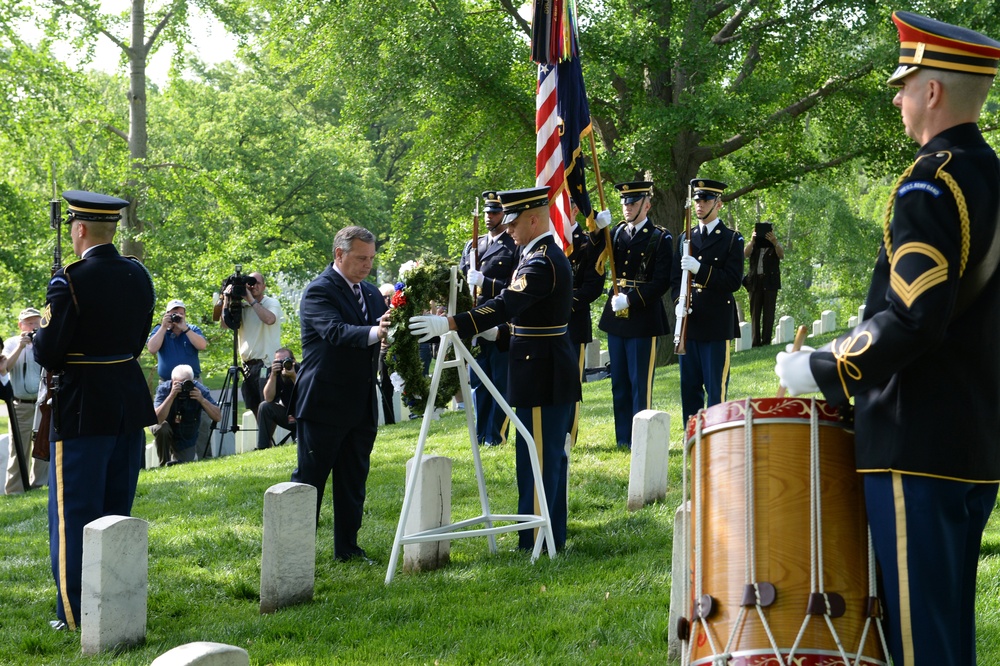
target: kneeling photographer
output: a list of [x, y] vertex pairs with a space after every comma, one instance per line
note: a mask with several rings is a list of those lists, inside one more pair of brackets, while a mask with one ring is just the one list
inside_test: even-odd
[[295, 420], [289, 413], [290, 400], [297, 376], [298, 366], [291, 351], [285, 347], [277, 350], [263, 387], [263, 402], [259, 405], [258, 418], [258, 433], [257, 450], [271, 448], [275, 426], [281, 426], [295, 434]]
[[203, 413], [217, 423], [221, 418], [221, 411], [218, 405], [212, 398], [207, 388], [193, 377], [193, 370], [190, 365], [180, 364], [173, 369], [171, 379], [160, 383], [157, 388], [154, 401], [157, 424], [151, 427], [161, 465], [195, 461], [199, 428]]
[[281, 306], [277, 299], [265, 295], [266, 285], [263, 275], [257, 272], [241, 275], [241, 266], [237, 265], [234, 274], [224, 280], [222, 294], [222, 327], [237, 331], [239, 355], [242, 361], [245, 380], [242, 389], [245, 404], [257, 417], [261, 396], [261, 378], [280, 344], [280, 327], [282, 316]]

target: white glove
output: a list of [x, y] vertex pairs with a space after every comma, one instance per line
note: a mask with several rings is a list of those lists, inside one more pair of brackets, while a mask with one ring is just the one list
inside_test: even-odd
[[816, 351], [815, 348], [809, 346], [803, 345], [797, 350], [794, 349], [794, 343], [787, 343], [785, 349], [786, 353], [793, 353], [796, 351], [806, 352], [810, 353]]
[[409, 328], [411, 335], [417, 336], [419, 342], [426, 342], [435, 337], [439, 337], [449, 331], [448, 317], [429, 315], [411, 317], [409, 321]]
[[611, 304], [613, 312], [618, 312], [627, 309], [629, 305], [628, 297], [624, 293], [620, 293], [613, 296], [611, 300]]
[[467, 281], [470, 285], [477, 286], [481, 286], [484, 281], [484, 277], [483, 273], [479, 271], [474, 269], [469, 269], [467, 276]]
[[485, 340], [492, 341], [496, 341], [499, 331], [497, 327], [493, 327], [482, 332], [477, 335]]
[[700, 269], [701, 263], [691, 255], [685, 255], [681, 257], [680, 265], [682, 270], [690, 271], [691, 273], [696, 274]]
[[595, 220], [598, 231], [607, 227], [611, 224], [612, 220], [611, 214], [609, 210], [602, 210], [597, 214]]
[[810, 353], [795, 352], [797, 353], [779, 352], [776, 358], [775, 372], [779, 378], [781, 386], [785, 387], [791, 396], [817, 392], [819, 388], [815, 381], [810, 366]]
[[691, 312], [689, 308], [686, 312], [684, 302], [678, 302], [675, 307], [675, 316], [677, 319], [681, 319]]

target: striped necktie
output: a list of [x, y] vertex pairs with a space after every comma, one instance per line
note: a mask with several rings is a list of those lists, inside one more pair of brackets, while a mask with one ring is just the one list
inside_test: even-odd
[[362, 313], [366, 321], [368, 316], [367, 310], [361, 289], [359, 284], [354, 284], [353, 289], [356, 297], [361, 308]]

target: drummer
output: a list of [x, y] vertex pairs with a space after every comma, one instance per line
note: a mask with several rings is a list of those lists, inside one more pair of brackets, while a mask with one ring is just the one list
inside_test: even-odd
[[[995, 503], [1000, 477], [1000, 349], [995, 340], [1000, 325], [1000, 241], [997, 221], [1000, 210], [1000, 162], [976, 125], [1000, 62], [1000, 43], [975, 32], [907, 12], [893, 12], [900, 39], [899, 65], [887, 83], [899, 89], [893, 102], [901, 111], [905, 133], [921, 147], [890, 197], [892, 210], [874, 268], [863, 323], [820, 350], [778, 354], [776, 372], [793, 395], [820, 390], [829, 402], [841, 405], [855, 397], [856, 465], [863, 476], [868, 515], [884, 588], [890, 650], [895, 664], [975, 665], [975, 606], [976, 576], [982, 533]], [[969, 369], [968, 376], [941, 389], [941, 371]]]

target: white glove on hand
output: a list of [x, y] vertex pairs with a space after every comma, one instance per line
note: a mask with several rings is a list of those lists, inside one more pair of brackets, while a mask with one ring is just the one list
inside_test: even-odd
[[479, 271], [474, 269], [469, 269], [467, 276], [467, 281], [470, 285], [475, 286], [481, 286], [484, 281], [484, 277], [483, 273]]
[[612, 309], [614, 312], [618, 312], [628, 308], [629, 304], [628, 297], [622, 293], [613, 296], [611, 302]]
[[612, 220], [611, 214], [609, 210], [601, 210], [596, 216], [595, 220], [598, 230], [601, 230], [607, 227], [611, 224]]
[[790, 354], [796, 351], [806, 352], [810, 353], [816, 351], [815, 348], [809, 346], [803, 345], [797, 350], [794, 349], [794, 343], [787, 343], [785, 349], [785, 351]]
[[680, 265], [682, 270], [690, 271], [691, 273], [696, 274], [700, 269], [701, 263], [691, 255], [685, 255], [681, 257]]
[[409, 321], [409, 328], [411, 335], [417, 336], [419, 342], [426, 342], [435, 337], [439, 337], [449, 331], [448, 318], [442, 316], [424, 315], [411, 317]]
[[486, 340], [491, 341], [496, 341], [499, 331], [498, 327], [493, 327], [478, 334], [478, 336]]
[[779, 378], [781, 386], [785, 387], [791, 396], [817, 392], [819, 388], [813, 376], [810, 366], [810, 353], [795, 352], [797, 353], [779, 352], [776, 358], [775, 372]]
[[685, 311], [684, 302], [678, 302], [675, 307], [675, 318], [680, 319], [690, 313], [690, 309], [687, 311]]

